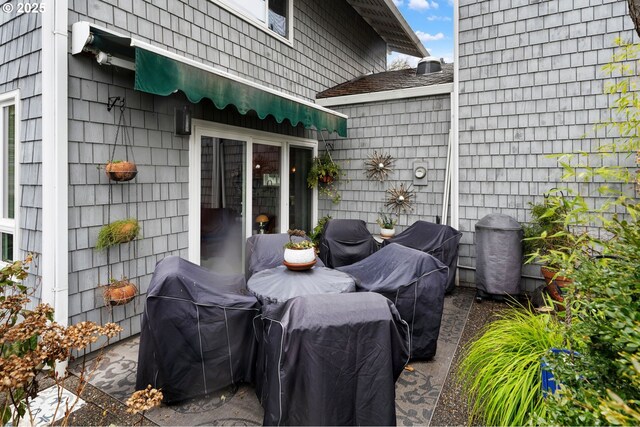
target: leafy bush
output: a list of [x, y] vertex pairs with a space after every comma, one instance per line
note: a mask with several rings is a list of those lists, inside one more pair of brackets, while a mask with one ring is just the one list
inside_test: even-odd
[[485, 326], [479, 338], [465, 347], [458, 369], [457, 380], [469, 395], [470, 423], [477, 422], [486, 425], [525, 425], [533, 414], [540, 413], [542, 404], [540, 372], [540, 360], [553, 347], [562, 345], [562, 337], [560, 326], [550, 314], [536, 314], [522, 307], [508, 309], [499, 315], [499, 319]]

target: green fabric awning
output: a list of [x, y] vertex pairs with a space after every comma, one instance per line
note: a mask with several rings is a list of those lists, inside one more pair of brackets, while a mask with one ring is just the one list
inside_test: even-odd
[[183, 92], [192, 103], [198, 103], [204, 98], [210, 99], [218, 109], [222, 109], [233, 104], [242, 115], [252, 110], [262, 119], [271, 114], [279, 124], [286, 119], [295, 127], [301, 122], [305, 128], [314, 127], [319, 130], [335, 131], [342, 137], [347, 137], [347, 121], [346, 117], [319, 106], [310, 105], [238, 80], [224, 75], [201, 68], [141, 48], [135, 47], [135, 89], [157, 95], [167, 96], [179, 90]]

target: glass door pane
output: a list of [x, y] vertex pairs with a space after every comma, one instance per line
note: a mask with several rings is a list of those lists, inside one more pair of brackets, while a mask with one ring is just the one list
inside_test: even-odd
[[289, 181], [289, 228], [305, 230], [308, 233], [312, 231], [311, 217], [312, 209], [312, 189], [308, 188], [307, 179], [313, 156], [313, 150], [310, 148], [290, 146]]
[[241, 141], [217, 138], [204, 135], [201, 139], [201, 222], [200, 226], [201, 260], [202, 266], [220, 273], [240, 273], [244, 271], [245, 221], [244, 201], [246, 192], [245, 179], [245, 163], [246, 141]]
[[281, 167], [281, 147], [254, 143], [253, 146], [253, 161], [252, 188], [253, 192], [252, 213], [254, 223], [253, 232], [263, 234], [280, 233], [280, 215], [281, 193], [280, 189], [281, 179], [280, 175]]

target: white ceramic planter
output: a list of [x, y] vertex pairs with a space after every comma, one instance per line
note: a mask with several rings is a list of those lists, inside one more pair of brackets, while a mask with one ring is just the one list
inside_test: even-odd
[[394, 236], [395, 234], [395, 228], [391, 229], [380, 228], [380, 233], [381, 237], [385, 238], [389, 238]]
[[314, 248], [304, 249], [291, 249], [285, 248], [284, 255], [284, 261], [290, 264], [307, 264], [315, 261], [316, 255]]

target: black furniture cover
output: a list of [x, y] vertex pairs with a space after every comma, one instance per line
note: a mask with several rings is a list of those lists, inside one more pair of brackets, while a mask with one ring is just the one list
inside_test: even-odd
[[455, 277], [457, 268], [458, 252], [458, 245], [462, 235], [459, 231], [447, 225], [430, 223], [426, 221], [416, 221], [415, 223], [394, 237], [383, 242], [383, 247], [391, 243], [395, 243], [425, 252], [433, 256], [449, 267], [449, 274], [446, 292], [449, 293], [455, 288]]
[[377, 249], [377, 245], [371, 234], [368, 230], [364, 221], [355, 219], [333, 219], [326, 222], [320, 243], [320, 258], [327, 267], [334, 268], [352, 264], [361, 260], [374, 253]]
[[261, 339], [264, 350], [264, 366], [257, 368], [262, 378], [262, 387], [258, 387], [258, 395], [265, 410], [264, 425], [395, 425], [395, 382], [408, 361], [409, 349], [408, 327], [401, 319], [393, 304], [382, 296], [372, 293], [352, 293], [346, 294], [312, 295], [293, 298], [283, 305], [269, 305], [262, 317]]
[[[246, 267], [245, 271], [247, 280], [257, 272], [283, 265], [284, 259], [284, 245], [289, 241], [289, 237], [288, 233], [281, 233], [277, 234], [257, 234], [248, 238], [246, 244]], [[316, 266], [321, 267], [325, 265], [316, 257]], [[304, 239], [293, 235], [292, 241], [296, 242]]]
[[229, 385], [253, 380], [256, 352], [256, 342], [253, 330], [253, 320], [260, 312], [258, 300], [246, 291], [244, 275], [227, 276], [216, 274], [176, 256], [170, 256], [157, 263], [148, 291], [142, 322], [139, 349], [136, 389], [144, 389], [149, 384], [162, 390], [165, 402], [170, 403], [211, 392]]
[[356, 280], [357, 291], [367, 291], [380, 293], [388, 298], [394, 303], [403, 319], [409, 325], [411, 333], [411, 359], [431, 359], [436, 352], [444, 301], [445, 288], [447, 283], [448, 268], [434, 257], [423, 252], [396, 244], [389, 244], [371, 256], [355, 264], [337, 269], [352, 275]]

